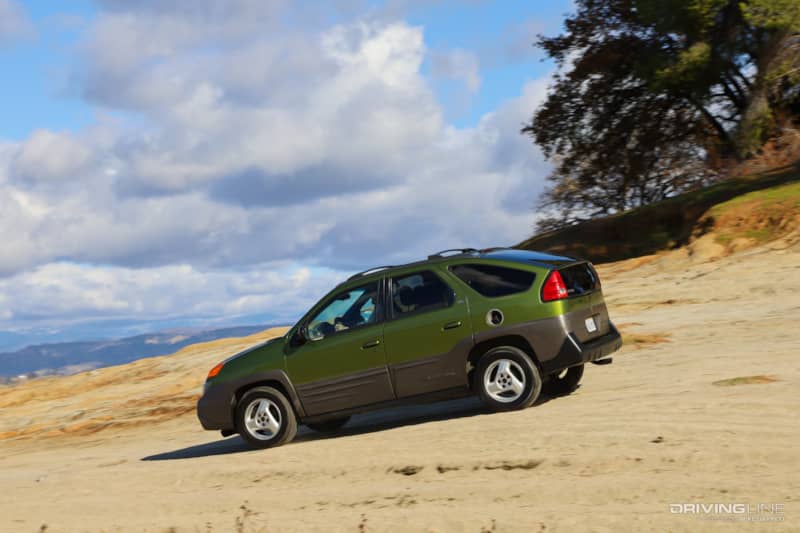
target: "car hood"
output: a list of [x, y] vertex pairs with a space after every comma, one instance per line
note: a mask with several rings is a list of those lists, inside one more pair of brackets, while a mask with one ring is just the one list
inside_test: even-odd
[[242, 358], [254, 351], [259, 350], [272, 344], [274, 344], [285, 339], [281, 335], [280, 337], [276, 337], [255, 345], [250, 347], [231, 356], [224, 361], [226, 364], [234, 360]]

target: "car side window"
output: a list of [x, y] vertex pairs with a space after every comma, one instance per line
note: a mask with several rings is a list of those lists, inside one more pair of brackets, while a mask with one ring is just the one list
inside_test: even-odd
[[535, 273], [512, 268], [482, 264], [461, 264], [450, 267], [451, 272], [480, 294], [487, 297], [499, 297], [523, 292], [530, 289], [536, 277]]
[[393, 314], [396, 317], [452, 306], [455, 295], [449, 286], [431, 271], [423, 271], [392, 279], [391, 298]]
[[308, 335], [311, 340], [319, 340], [336, 333], [375, 323], [378, 321], [377, 297], [378, 291], [378, 281], [361, 286], [345, 290], [335, 295], [308, 323]]

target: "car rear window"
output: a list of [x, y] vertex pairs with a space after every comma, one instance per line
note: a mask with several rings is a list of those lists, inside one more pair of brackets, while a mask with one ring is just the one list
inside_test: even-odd
[[568, 292], [568, 296], [577, 296], [594, 291], [600, 287], [599, 279], [593, 267], [588, 263], [580, 263], [559, 270]]
[[530, 289], [536, 277], [535, 273], [512, 268], [481, 264], [462, 264], [449, 267], [451, 272], [480, 294], [487, 297], [498, 297], [523, 292]]

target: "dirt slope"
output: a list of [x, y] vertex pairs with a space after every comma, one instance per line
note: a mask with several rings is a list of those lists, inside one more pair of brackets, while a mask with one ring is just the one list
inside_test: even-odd
[[34, 380], [12, 387], [0, 387], [0, 435], [1, 439], [86, 435], [107, 429], [115, 429], [154, 424], [193, 412], [208, 370], [219, 361], [236, 352], [284, 333], [286, 328], [273, 328], [247, 337], [223, 339], [189, 346], [172, 355], [142, 359], [129, 364], [104, 368], [67, 377], [53, 377]]
[[[471, 400], [362, 416], [332, 439], [303, 430], [295, 443], [275, 450], [247, 452], [237, 437], [226, 439], [201, 430], [189, 407], [205, 372], [213, 362], [240, 347], [221, 341], [170, 357], [153, 359], [81, 376], [37, 382], [0, 391], [0, 490], [0, 531], [116, 531], [582, 531], [703, 531], [707, 530], [788, 531], [800, 530], [800, 424], [800, 365], [797, 321], [800, 314], [800, 246], [780, 241], [712, 261], [687, 249], [601, 267], [611, 317], [622, 327], [628, 343], [610, 367], [588, 367], [582, 387], [570, 396], [547, 400], [522, 412], [487, 415]], [[777, 503], [785, 505], [782, 523], [731, 523], [669, 513], [669, 503]], [[259, 339], [240, 340], [241, 347]]]
[[[726, 180], [711, 187], [673, 197], [661, 202], [615, 215], [594, 219], [559, 230], [536, 235], [518, 244], [517, 248], [549, 251], [569, 256], [586, 258], [596, 263], [618, 261], [682, 247], [710, 231], [723, 238], [731, 230], [753, 231], [754, 240], [766, 240], [765, 237], [784, 236], [800, 229], [800, 210], [795, 206], [780, 211], [783, 216], [762, 216], [757, 207], [767, 204], [780, 204], [775, 194], [788, 194], [792, 202], [800, 198], [796, 186], [800, 179], [800, 161], [783, 167]], [[735, 217], [721, 217], [720, 205], [727, 203], [736, 203]], [[737, 225], [743, 218], [759, 226]], [[745, 197], [755, 201], [742, 202]], [[748, 243], [739, 243], [740, 248]]]

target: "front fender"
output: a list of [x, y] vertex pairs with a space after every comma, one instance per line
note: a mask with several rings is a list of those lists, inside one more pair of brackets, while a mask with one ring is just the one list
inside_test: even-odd
[[234, 429], [233, 415], [237, 400], [245, 390], [261, 385], [278, 385], [286, 394], [299, 418], [305, 417], [305, 412], [295, 389], [288, 376], [283, 370], [275, 369], [256, 372], [230, 381], [212, 382], [205, 390], [197, 404], [197, 415], [204, 429], [213, 430], [225, 430]]

